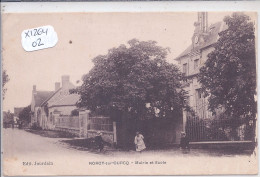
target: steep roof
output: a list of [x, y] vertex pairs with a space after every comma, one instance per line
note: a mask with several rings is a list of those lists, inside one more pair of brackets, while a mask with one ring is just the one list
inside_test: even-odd
[[66, 96], [60, 100], [56, 101], [58, 102], [52, 103], [54, 104], [50, 107], [61, 106], [76, 105], [76, 104], [79, 100], [80, 99], [80, 95], [76, 94], [70, 94]]
[[[217, 23], [210, 25], [210, 27], [208, 29], [209, 31], [205, 37], [205, 41], [202, 45], [197, 48], [197, 50], [205, 48], [212, 45], [213, 44], [217, 42], [219, 35], [218, 36], [219, 32], [220, 32], [226, 29], [227, 29], [227, 25], [223, 22], [217, 22]], [[191, 52], [193, 48], [192, 44], [191, 44], [176, 58], [175, 59], [175, 60], [179, 60], [182, 57], [190, 53]]]
[[51, 96], [54, 92], [55, 91], [37, 91], [34, 93], [35, 107], [40, 107], [43, 102]]
[[[56, 100], [49, 105], [47, 106], [52, 107], [57, 106], [61, 106], [76, 105], [77, 101], [79, 100], [80, 96], [76, 94], [64, 94], [66, 95], [62, 95], [58, 100], [53, 99]], [[76, 88], [75, 85], [70, 82], [68, 82], [65, 87], [62, 87], [56, 91], [51, 95], [46, 100], [42, 102], [41, 106], [43, 106], [48, 103], [48, 101], [52, 99], [54, 97], [60, 94], [60, 91], [69, 91], [71, 89]]]
[[190, 44], [177, 58], [174, 60], [181, 58], [181, 57], [186, 55], [191, 52], [192, 48], [192, 44]]
[[42, 102], [40, 106], [44, 106], [44, 104], [45, 104], [58, 92], [63, 88], [59, 88], [59, 89], [53, 92], [46, 100]]

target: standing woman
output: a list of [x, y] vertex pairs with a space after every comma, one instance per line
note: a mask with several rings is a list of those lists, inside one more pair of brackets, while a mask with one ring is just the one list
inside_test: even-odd
[[138, 132], [136, 132], [136, 134], [134, 142], [136, 146], [136, 151], [140, 152], [144, 150], [145, 148], [146, 150], [145, 142], [144, 144], [144, 139], [143, 135]]

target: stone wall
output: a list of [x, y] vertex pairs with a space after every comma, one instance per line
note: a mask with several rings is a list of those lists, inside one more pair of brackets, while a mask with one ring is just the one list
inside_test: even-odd
[[78, 116], [59, 116], [61, 117], [57, 117], [55, 121], [56, 127], [64, 127], [75, 128], [79, 128], [79, 120]]
[[77, 116], [60, 116], [55, 118], [55, 128], [56, 130], [69, 132], [77, 135], [80, 135], [80, 130], [79, 117]]

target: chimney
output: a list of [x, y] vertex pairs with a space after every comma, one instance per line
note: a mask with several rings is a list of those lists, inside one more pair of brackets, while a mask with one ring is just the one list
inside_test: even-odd
[[60, 82], [55, 82], [55, 90], [56, 92], [59, 88], [60, 90]]
[[70, 78], [69, 75], [63, 75], [62, 78], [62, 87], [64, 88], [65, 86], [65, 88], [69, 86], [69, 82]]
[[36, 85], [33, 85], [33, 93], [36, 93]]
[[206, 12], [198, 12], [198, 21], [200, 24], [200, 31], [204, 33], [207, 32], [208, 28], [208, 13]]

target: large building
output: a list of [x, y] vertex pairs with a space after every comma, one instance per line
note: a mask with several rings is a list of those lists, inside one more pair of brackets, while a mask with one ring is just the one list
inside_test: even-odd
[[[208, 58], [207, 55], [214, 50], [213, 46], [217, 41], [219, 37], [218, 33], [226, 29], [227, 29], [227, 25], [223, 22], [218, 22], [208, 26], [208, 16], [207, 12], [199, 12], [197, 22], [194, 23], [195, 28], [194, 33], [191, 40], [191, 44], [175, 59], [178, 63], [182, 72], [183, 72], [187, 79], [185, 83], [185, 90], [188, 91], [188, 102], [191, 107], [195, 112], [197, 117], [204, 119], [211, 118], [212, 114], [208, 109], [208, 102], [206, 96], [205, 98], [201, 91], [201, 86], [198, 80], [197, 76], [201, 67], [205, 62]], [[185, 119], [184, 122], [185, 124]]]

